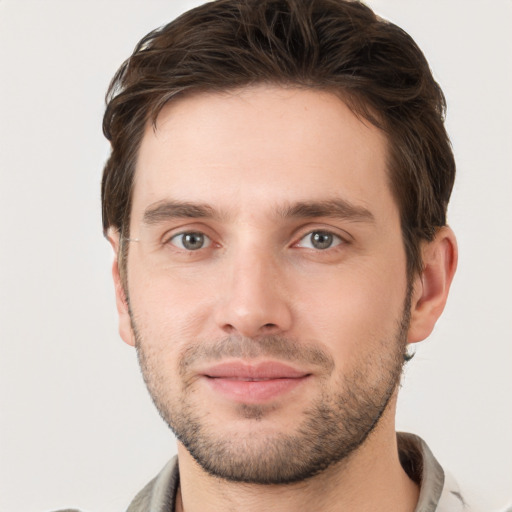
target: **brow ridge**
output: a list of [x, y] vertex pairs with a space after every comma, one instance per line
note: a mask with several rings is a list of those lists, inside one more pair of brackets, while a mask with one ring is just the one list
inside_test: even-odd
[[279, 209], [278, 215], [287, 218], [315, 218], [319, 217], [336, 218], [354, 221], [359, 221], [374, 222], [375, 218], [372, 212], [363, 206], [356, 205], [344, 199], [337, 198], [322, 201], [304, 202], [298, 202]]
[[219, 212], [207, 204], [186, 202], [171, 200], [163, 200], [149, 206], [144, 212], [143, 219], [143, 223], [150, 225], [157, 224], [164, 221], [176, 218], [216, 218], [220, 217]]
[[[338, 198], [320, 201], [302, 201], [275, 208], [277, 216], [283, 218], [316, 218], [321, 217], [334, 218], [359, 222], [363, 221], [371, 222], [375, 220], [374, 215], [366, 208], [352, 203], [344, 199]], [[171, 200], [163, 200], [149, 206], [144, 212], [143, 219], [144, 224], [151, 225], [177, 218], [197, 218], [222, 219], [226, 216], [208, 204]]]

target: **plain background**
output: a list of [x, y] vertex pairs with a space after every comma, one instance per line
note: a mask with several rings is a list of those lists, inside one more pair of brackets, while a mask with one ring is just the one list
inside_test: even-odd
[[[99, 184], [108, 146], [101, 133], [103, 97], [111, 76], [144, 34], [200, 2], [180, 1], [54, 1], [0, 0], [0, 490], [0, 510], [8, 512], [44, 511], [71, 506], [92, 512], [123, 511], [137, 491], [158, 472], [175, 450], [174, 440], [152, 405], [139, 374], [134, 351], [119, 340], [110, 271], [112, 252], [101, 234]], [[447, 123], [458, 165], [458, 176], [449, 213], [450, 223], [459, 238], [460, 264], [447, 308], [430, 339], [417, 348], [417, 354], [407, 369], [399, 405], [398, 428], [423, 435], [442, 464], [452, 472], [470, 495], [487, 511], [512, 502], [512, 264], [512, 104], [512, 1], [432, 0], [372, 0], [375, 10], [407, 30], [423, 49], [449, 103]]]

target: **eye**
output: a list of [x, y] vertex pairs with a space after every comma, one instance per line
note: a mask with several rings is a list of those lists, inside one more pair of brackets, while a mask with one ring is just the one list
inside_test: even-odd
[[335, 246], [339, 245], [344, 242], [340, 237], [330, 232], [326, 231], [319, 231], [313, 231], [309, 233], [300, 240], [297, 244], [298, 247], [320, 250], [325, 250]]
[[211, 239], [203, 233], [197, 232], [186, 232], [184, 233], [180, 233], [175, 235], [170, 238], [169, 242], [180, 249], [183, 249], [187, 251], [194, 251], [205, 248], [209, 247], [211, 244]]

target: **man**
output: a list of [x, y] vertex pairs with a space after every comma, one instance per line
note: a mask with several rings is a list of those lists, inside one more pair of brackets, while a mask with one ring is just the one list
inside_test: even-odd
[[145, 37], [114, 77], [108, 95], [103, 129], [113, 148], [102, 182], [103, 228], [116, 253], [113, 270], [122, 339], [136, 348], [145, 381], [158, 410], [178, 438], [178, 455], [136, 496], [128, 511], [138, 511], [300, 510], [463, 511], [464, 500], [421, 439], [409, 434], [396, 434], [394, 420], [398, 388], [409, 345], [428, 337], [444, 307], [457, 262], [456, 238], [446, 223], [446, 211], [456, 168], [443, 122], [444, 98], [420, 50], [404, 31], [377, 17], [362, 3], [338, 0], [221, 0], [200, 6]]

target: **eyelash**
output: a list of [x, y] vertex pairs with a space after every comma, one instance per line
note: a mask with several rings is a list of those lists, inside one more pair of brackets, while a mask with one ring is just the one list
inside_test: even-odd
[[[185, 231], [178, 233], [174, 234], [164, 240], [164, 245], [170, 244], [173, 245], [179, 249], [188, 252], [195, 252], [204, 249], [209, 248], [213, 243], [212, 239], [204, 233], [200, 231]], [[207, 246], [202, 246], [196, 249], [188, 249], [183, 246], [183, 237], [188, 236], [197, 236], [202, 237], [207, 240]], [[180, 247], [173, 243], [173, 240], [178, 239], [182, 237], [181, 247]]]
[[[320, 252], [324, 252], [342, 245], [349, 243], [347, 239], [327, 229], [315, 229], [309, 231], [301, 236], [292, 246]], [[210, 248], [214, 243], [211, 237], [210, 237], [203, 232], [198, 230], [192, 230], [188, 231], [183, 231], [164, 238], [164, 245], [172, 245], [182, 252], [193, 253], [200, 250]], [[300, 244], [309, 237], [314, 235], [318, 235], [330, 238], [330, 242], [328, 246], [323, 248], [309, 246], [301, 246]], [[195, 249], [185, 247], [183, 243], [183, 237], [188, 236], [186, 235], [203, 237], [207, 244]], [[173, 240], [181, 238], [181, 242], [180, 245], [173, 243]], [[315, 243], [310, 242], [310, 246]]]
[[[301, 237], [298, 242], [295, 243], [294, 246], [299, 247], [301, 242], [305, 240], [309, 237], [311, 241], [312, 235], [319, 235], [331, 238], [331, 242], [328, 247], [323, 248], [315, 247], [303, 247], [306, 249], [316, 250], [321, 252], [336, 248], [340, 245], [347, 243], [345, 239], [329, 230], [316, 229], [311, 231], [310, 231]], [[313, 245], [313, 242], [310, 243]]]

